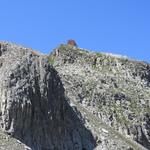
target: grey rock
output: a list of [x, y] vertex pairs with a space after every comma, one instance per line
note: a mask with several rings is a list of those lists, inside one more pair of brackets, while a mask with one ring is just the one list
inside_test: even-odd
[[74, 47], [67, 45], [62, 45], [55, 49], [50, 56], [44, 55], [32, 49], [6, 42], [0, 42], [0, 130], [0, 149], [11, 150], [23, 150], [27, 149], [38, 150], [133, 150], [144, 150], [150, 148], [150, 114], [149, 110], [150, 84], [150, 67], [147, 63], [130, 60], [125, 57], [115, 56], [108, 54], [96, 53]]
[[[32, 50], [27, 48], [10, 43], [5, 42], [1, 42], [0, 53], [0, 60], [2, 60], [2, 64], [0, 68], [0, 107], [1, 117], [0, 122], [2, 130], [13, 138], [18, 140], [27, 146], [23, 149], [42, 150], [82, 150], [83, 148], [91, 150], [95, 147], [95, 142], [93, 137], [90, 131], [86, 129], [74, 111], [69, 105], [66, 99], [63, 86], [57, 72], [48, 62], [48, 57]], [[11, 148], [7, 148], [7, 150], [12, 150]], [[2, 147], [0, 144], [0, 150]]]
[[[92, 117], [95, 116], [97, 121], [102, 122], [111, 130], [118, 132], [113, 134], [120, 134], [124, 137], [132, 141], [130, 142], [141, 146], [140, 148], [129, 146], [129, 148], [138, 149], [143, 149], [141, 148], [143, 145], [146, 149], [150, 149], [150, 126], [149, 128], [150, 108], [150, 65], [144, 62], [132, 60], [125, 57], [110, 54], [90, 52], [86, 50], [78, 48], [73, 48], [68, 45], [60, 45], [57, 49], [57, 56], [55, 55], [56, 51], [54, 50], [51, 54], [49, 58], [51, 63], [53, 57], [53, 65], [58, 72], [65, 88], [65, 92], [68, 97], [70, 101], [76, 103], [76, 108], [79, 109], [84, 119], [85, 110], [92, 114]], [[85, 127], [87, 125], [90, 129], [93, 134], [99, 137], [101, 136], [101, 133], [96, 134], [94, 125], [96, 126], [95, 122], [89, 121], [85, 121]], [[103, 144], [104, 149], [112, 149], [113, 141], [111, 137], [105, 135], [108, 143]], [[116, 149], [127, 149], [122, 147], [123, 143], [115, 139], [114, 143], [117, 143]], [[79, 106], [86, 109], [83, 111], [80, 110]], [[103, 128], [99, 124], [99, 128], [102, 129]], [[109, 148], [105, 148], [107, 144]]]

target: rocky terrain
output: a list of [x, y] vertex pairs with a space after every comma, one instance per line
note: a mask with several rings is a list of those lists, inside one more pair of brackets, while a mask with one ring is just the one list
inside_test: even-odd
[[[65, 150], [86, 149], [90, 150], [94, 148], [96, 144], [93, 136], [90, 131], [86, 129], [70, 106], [68, 104], [64, 93], [64, 89], [58, 74], [54, 68], [50, 64], [49, 66], [48, 57], [40, 54], [29, 49], [9, 43], [1, 43], [0, 52], [0, 59], [1, 63], [0, 72], [0, 105], [1, 117], [0, 121], [1, 127], [2, 132], [3, 132], [20, 141], [23, 144], [27, 145], [30, 149], [35, 150]], [[3, 143], [5, 146], [5, 137], [1, 145], [0, 144], [0, 149], [3, 149]], [[14, 146], [13, 150], [15, 150], [19, 148]], [[6, 143], [9, 144], [9, 143], [6, 139]], [[9, 146], [11, 150], [11, 146]], [[9, 150], [9, 148], [5, 149]]]
[[[105, 126], [110, 127], [128, 139], [133, 140], [148, 149], [150, 149], [150, 83], [150, 65], [144, 62], [137, 61], [128, 59], [129, 58], [117, 55], [101, 53], [90, 52], [86, 50], [71, 46], [72, 45], [61, 45], [54, 50], [50, 57], [50, 62], [55, 68], [59, 73], [63, 82], [65, 88], [65, 92], [69, 99], [71, 104], [72, 102], [79, 110], [79, 106], [84, 108], [93, 115], [100, 121], [106, 124]], [[100, 128], [98, 127], [92, 127], [97, 125], [91, 121], [89, 123], [89, 114], [85, 120], [85, 126], [94, 132], [94, 128]], [[101, 133], [97, 135], [98, 140], [102, 142], [104, 137]], [[113, 145], [108, 138], [108, 145]], [[112, 149], [110, 147], [105, 149]]]
[[114, 55], [92, 52], [69, 45], [61, 45], [52, 51], [50, 55], [44, 55], [36, 51], [12, 43], [4, 42], [0, 42], [0, 130], [0, 150], [139, 150], [150, 149], [150, 88], [150, 65], [146, 63], [127, 59], [129, 58]]

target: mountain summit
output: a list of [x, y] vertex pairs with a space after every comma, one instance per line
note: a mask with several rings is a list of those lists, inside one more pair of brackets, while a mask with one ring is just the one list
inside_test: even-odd
[[139, 150], [150, 149], [150, 73], [150, 65], [146, 63], [127, 59], [129, 58], [108, 54], [92, 52], [70, 45], [61, 45], [52, 51], [51, 55], [44, 55], [31, 49], [6, 42], [0, 42], [0, 97], [0, 149], [13, 150], [22, 150], [26, 149], [39, 150], [122, 150]]

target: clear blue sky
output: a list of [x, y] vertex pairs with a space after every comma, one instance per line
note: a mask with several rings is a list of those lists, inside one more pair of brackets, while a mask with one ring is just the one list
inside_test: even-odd
[[132, 58], [143, 60], [150, 62], [150, 0], [2, 0], [0, 6], [0, 40], [10, 41], [35, 49], [42, 51], [40, 52], [48, 53], [57, 46], [61, 43], [65, 43], [69, 39], [74, 39], [80, 47], [92, 50], [115, 53], [119, 54], [126, 55]]

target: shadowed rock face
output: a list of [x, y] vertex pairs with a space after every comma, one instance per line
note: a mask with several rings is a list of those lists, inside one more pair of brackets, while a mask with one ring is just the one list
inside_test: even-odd
[[81, 149], [92, 150], [95, 146], [95, 142], [93, 138], [91, 133], [84, 127], [82, 122], [76, 114], [68, 104], [65, 97], [64, 93], [64, 89], [61, 82], [59, 77], [56, 71], [53, 67], [49, 65], [47, 57], [37, 53], [32, 54], [32, 50], [18, 46], [8, 43], [2, 42], [0, 48], [0, 62], [2, 63], [0, 69], [0, 105], [1, 117], [0, 121], [2, 130], [6, 132], [27, 145], [34, 150], [83, 150]]

